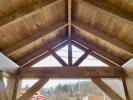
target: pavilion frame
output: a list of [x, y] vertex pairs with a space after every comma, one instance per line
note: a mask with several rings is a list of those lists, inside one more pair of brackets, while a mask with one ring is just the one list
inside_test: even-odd
[[[36, 38], [37, 41], [39, 39], [50, 32], [61, 29], [65, 27], [68, 27], [68, 39], [63, 39], [58, 41], [58, 43], [62, 43], [61, 44], [55, 47], [52, 44], [52, 48], [51, 46], [45, 46], [45, 49], [47, 49], [46, 53], [42, 51], [44, 48], [41, 50], [37, 52], [32, 55], [26, 57], [17, 62], [21, 67], [18, 71], [17, 76], [18, 77], [14, 77], [10, 76], [8, 80], [9, 85], [8, 83], [7, 87], [4, 86], [2, 78], [0, 80], [0, 85], [2, 88], [6, 88], [6, 90], [8, 90], [3, 92], [6, 98], [6, 93], [4, 92], [8, 92], [7, 93], [8, 100], [16, 100], [17, 92], [20, 83], [22, 78], [24, 78], [25, 69], [28, 69], [37, 72], [31, 68], [32, 65], [51, 54], [52, 55], [63, 65], [66, 72], [63, 74], [59, 73], [58, 78], [63, 78], [61, 77], [68, 78], [81, 78], [80, 74], [81, 74], [80, 70], [83, 70], [83, 72], [87, 72], [85, 71], [87, 70], [92, 73], [88, 74], [84, 74], [83, 73], [82, 78], [91, 78], [94, 83], [99, 87], [109, 96], [114, 100], [114, 98], [118, 100], [122, 100], [122, 98], [105, 84], [104, 82], [99, 79], [104, 77], [109, 78], [119, 78], [122, 80], [127, 100], [130, 100], [129, 95], [127, 90], [127, 86], [125, 80], [126, 75], [125, 72], [122, 67], [123, 61], [115, 57], [111, 56], [112, 55], [106, 52], [105, 52], [99, 48], [96, 47], [86, 43], [86, 42], [81, 40], [73, 35], [72, 32], [73, 32], [72, 27], [79, 28], [83, 29], [83, 28], [79, 26], [78, 21], [72, 21], [72, 6], [73, 0], [68, 0], [68, 23], [65, 21], [63, 21], [54, 26], [53, 25], [51, 29], [43, 31], [45, 32], [40, 32], [41, 35], [37, 36], [36, 35], [27, 39], [28, 40], [24, 40], [24, 44], [23, 42], [7, 50], [6, 50], [2, 52], [5, 52], [9, 55], [22, 47], [31, 43], [35, 40], [32, 40], [33, 37], [37, 37]], [[105, 63], [109, 65], [110, 68], [106, 68], [104, 69], [101, 65], [101, 69], [92, 67], [90, 68], [78, 68], [78, 65], [86, 58], [88, 54], [89, 54], [97, 58]], [[41, 75], [39, 81], [32, 86], [25, 94], [25, 95], [18, 99], [21, 100], [25, 100], [27, 99], [34, 94], [47, 82], [50, 77], [41, 77]], [[85, 51], [84, 55], [79, 58], [73, 65], [72, 62], [72, 45], [76, 46], [84, 51]], [[67, 43], [68, 45], [68, 64], [65, 63], [62, 58], [59, 57], [55, 52], [61, 48], [66, 45]], [[128, 22], [132, 21], [132, 19], [127, 17], [122, 13], [120, 13], [116, 10], [109, 11], [111, 9], [103, 8], [105, 6], [102, 6], [104, 3], [100, 6], [101, 5], [97, 5], [97, 3], [94, 4], [90, 2], [92, 4], [106, 11], [108, 11], [119, 16]], [[121, 44], [120, 48], [123, 49], [132, 55], [132, 51], [126, 46], [121, 43], [119, 44]], [[17, 16], [10, 20], [9, 18], [7, 21], [6, 17], [4, 18], [5, 22], [0, 24], [1, 25], [5, 24], [5, 23], [15, 19], [19, 17], [20, 16]], [[35, 9], [32, 9], [26, 13], [23, 12], [24, 10], [23, 11], [19, 10], [19, 12], [26, 14], [33, 11]], [[67, 69], [69, 73], [71, 66], [73, 71], [72, 71], [68, 74], [67, 73]], [[60, 70], [58, 67], [57, 70], [55, 69], [56, 74]], [[115, 42], [111, 43], [117, 46], [119, 45]], [[50, 0], [50, 2], [48, 3], [55, 2], [54, 0]], [[46, 71], [45, 67], [42, 71]], [[82, 25], [86, 26], [83, 22]], [[118, 73], [114, 73], [115, 70]], [[54, 74], [50, 74], [53, 76], [54, 78]], [[25, 76], [27, 77], [31, 77], [29, 74], [29, 76]], [[85, 29], [84, 30], [88, 31], [89, 30]], [[43, 74], [45, 76], [46, 76], [44, 72]], [[34, 76], [31, 78], [35, 78], [35, 76]], [[69, 75], [70, 73], [71, 75], [70, 77]], [[74, 77], [71, 76], [75, 75]], [[86, 2], [86, 0], [83, 1]], [[97, 33], [96, 36], [98, 36]], [[40, 54], [40, 56], [37, 55]], [[62, 67], [61, 70], [62, 72]], [[96, 71], [95, 73], [93, 72]]]
[[[91, 66], [87, 68], [88, 67], [78, 67], [79, 64], [89, 55], [94, 55], [93, 51], [95, 51], [91, 48], [89, 48], [77, 43], [78, 41], [73, 40], [69, 39], [57, 46], [53, 48], [49, 48], [46, 56], [45, 57], [51, 54], [52, 55], [54, 56], [59, 63], [63, 65], [63, 67], [59, 68], [60, 67], [54, 68], [47, 67], [45, 68], [33, 68], [31, 67], [32, 65], [29, 66], [28, 64], [21, 68], [20, 73], [20, 79], [27, 78], [40, 78], [40, 80], [32, 86], [31, 89], [24, 94], [25, 95], [21, 97], [17, 100], [25, 100], [25, 98], [29, 97], [29, 95], [31, 96], [41, 88], [40, 85], [36, 91], [34, 92], [32, 91], [36, 86], [37, 88], [36, 84], [41, 84], [39, 81], [43, 82], [41, 86], [42, 86], [47, 82], [49, 78], [91, 78], [94, 83], [105, 92], [108, 96], [112, 98], [112, 99], [117, 98], [117, 100], [124, 100], [120, 96], [101, 80], [101, 78], [119, 78], [122, 80], [127, 100], [130, 100], [128, 94], [126, 85], [125, 80], [125, 73], [123, 69], [118, 66], [117, 66], [113, 63], [112, 62], [108, 63], [109, 61], [105, 59], [104, 58], [104, 63], [108, 64], [109, 66], [110, 67], [105, 68], [102, 66], [98, 68], [96, 67]], [[72, 45], [73, 45], [81, 49], [85, 52], [73, 65], [72, 62]], [[68, 45], [68, 64], [59, 56], [55, 53], [58, 50], [64, 46], [67, 45]], [[102, 57], [97, 58], [100, 59], [103, 61]], [[82, 71], [84, 73], [81, 75]], [[85, 73], [89, 72], [88, 73], [88, 74]], [[64, 73], [63, 71], [64, 69]], [[38, 74], [39, 73], [41, 74]], [[53, 73], [55, 74], [52, 74]]]

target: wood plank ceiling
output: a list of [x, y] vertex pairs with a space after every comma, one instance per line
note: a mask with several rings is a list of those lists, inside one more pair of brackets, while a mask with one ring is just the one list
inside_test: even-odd
[[47, 51], [47, 47], [50, 43], [54, 42], [53, 46], [68, 38], [74, 39], [77, 38], [76, 41], [81, 40], [85, 42], [93, 45], [109, 55], [111, 55], [122, 61], [121, 65], [133, 57], [133, 18], [133, 0], [74, 0], [70, 1], [64, 0], [0, 0], [0, 51], [17, 63], [22, 61], [24, 59], [37, 51], [41, 50], [43, 48], [45, 53]]

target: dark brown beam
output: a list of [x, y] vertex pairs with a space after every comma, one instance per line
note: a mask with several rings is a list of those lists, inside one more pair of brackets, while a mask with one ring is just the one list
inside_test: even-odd
[[111, 66], [115, 67], [113, 68], [118, 68], [122, 69], [122, 67], [117, 64], [114, 63], [109, 61], [109, 60], [103, 57], [102, 57], [96, 53], [94, 52], [92, 52], [89, 54], [96, 58], [108, 65]]
[[81, 2], [85, 2], [85, 3], [89, 5], [87, 6], [92, 6], [96, 9], [100, 10], [104, 13], [110, 14], [111, 15], [119, 19], [121, 19], [127, 22], [132, 24], [133, 20], [133, 16], [132, 13], [127, 12], [126, 10], [122, 10], [118, 7], [114, 6], [109, 3], [106, 2], [106, 0], [80, 0]]
[[90, 79], [101, 89], [113, 100], [125, 100], [123, 99], [113, 90], [101, 80], [99, 79]]
[[53, 56], [54, 56], [59, 63], [64, 66], [67, 66], [66, 62], [58, 55], [56, 54], [54, 50], [50, 49], [48, 49], [48, 52]]
[[8, 23], [13, 21], [28, 14], [38, 10], [38, 9], [42, 8], [42, 7], [55, 2], [56, 1], [58, 0], [32, 0], [33, 2], [29, 5], [23, 5], [23, 3], [20, 7], [19, 5], [19, 9], [15, 9], [9, 12], [5, 12], [7, 13], [3, 15], [5, 16], [1, 16], [0, 19], [0, 26], [1, 26]]
[[88, 50], [88, 48], [78, 43], [78, 41], [72, 41], [72, 44], [78, 48], [79, 48], [84, 51]]
[[65, 40], [61, 42], [52, 47], [51, 48], [55, 51], [56, 51], [64, 47], [68, 44], [68, 40], [65, 35], [64, 39], [62, 37], [62, 41], [63, 40]]
[[73, 34], [72, 39], [85, 46], [88, 48], [90, 48], [94, 51], [92, 52], [95, 52], [100, 55], [100, 56], [105, 58], [109, 60], [109, 61], [114, 63], [118, 65], [119, 66], [123, 65], [125, 62], [118, 58], [109, 53], [102, 49], [98, 47], [91, 43], [87, 42], [84, 40], [79, 39], [78, 37]]
[[68, 44], [68, 65], [71, 66], [73, 61], [72, 58], [72, 40], [67, 40], [69, 41]]
[[110, 44], [122, 50], [126, 53], [127, 53], [132, 56], [133, 56], [133, 48], [123, 43], [122, 42], [115, 39], [113, 39], [107, 35], [98, 30], [90, 25], [89, 25], [77, 20], [73, 20], [72, 22], [72, 26], [78, 29], [83, 30], [87, 32], [89, 33], [87, 34], [90, 34], [108, 43], [109, 44]]
[[23, 96], [22, 96], [17, 100], [28, 100], [41, 88], [47, 83], [48, 79], [46, 78], [47, 79], [43, 78], [41, 79], [32, 86]]
[[58, 65], [55, 69], [55, 67], [29, 67], [23, 68], [20, 72], [21, 79], [22, 78], [39, 78], [43, 77], [48, 78], [117, 78], [121, 77], [121, 76], [124, 72], [123, 70], [115, 69], [111, 67], [93, 67], [95, 66], [87, 67], [78, 67], [74, 66], [64, 67], [66, 66], [62, 67], [58, 67]]
[[28, 38], [24, 40], [9, 48], [3, 51], [2, 52], [7, 55], [9, 56], [14, 53], [18, 50], [24, 47], [25, 46], [26, 46], [42, 38], [52, 32], [57, 31], [64, 28], [68, 25], [66, 21], [62, 21], [60, 22], [59, 22], [46, 28], [41, 30], [41, 31], [36, 32], [35, 34]]
[[[31, 66], [43, 58], [44, 58], [50, 54], [47, 52], [48, 48], [50, 48], [54, 47], [59, 44], [66, 40], [65, 38], [58, 38], [57, 41], [55, 41], [51, 43], [50, 44], [49, 46], [45, 45], [43, 47], [29, 55], [21, 59], [17, 62], [16, 63], [22, 67], [27, 65], [27, 64]], [[61, 48], [56, 47], [59, 48], [57, 50]]]
[[72, 65], [74, 66], [78, 66], [89, 54], [93, 51], [89, 50], [86, 50], [84, 54]]

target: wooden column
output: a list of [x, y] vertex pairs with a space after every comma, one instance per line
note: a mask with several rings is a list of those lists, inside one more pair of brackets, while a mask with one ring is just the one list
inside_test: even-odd
[[101, 89], [113, 100], [125, 100], [123, 99], [114, 91], [107, 85], [102, 81], [99, 79], [90, 79]]
[[8, 98], [8, 100], [16, 100], [17, 93], [19, 84], [19, 78], [20, 80], [19, 75], [18, 77], [14, 78], [16, 77], [9, 77], [7, 80], [7, 85], [6, 89]]
[[3, 77], [0, 71], [0, 100], [8, 100], [6, 90], [4, 82]]
[[45, 83], [47, 83], [48, 79], [45, 79], [43, 78], [41, 79], [32, 86], [23, 96], [22, 96], [17, 100], [27, 100], [31, 98], [42, 86], [44, 86]]
[[126, 99], [126, 100], [130, 100], [130, 98], [127, 88], [126, 79], [125, 75], [122, 75], [122, 81], [125, 93]]

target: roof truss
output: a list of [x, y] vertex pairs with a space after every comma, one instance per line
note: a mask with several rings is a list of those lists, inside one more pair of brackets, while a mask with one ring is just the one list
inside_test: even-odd
[[[113, 78], [119, 77], [120, 79], [125, 73], [122, 69], [116, 68], [121, 65], [125, 62], [120, 59], [110, 54], [98, 47], [92, 44], [80, 39], [74, 34], [72, 34], [72, 26], [76, 28], [84, 30], [109, 43], [119, 48], [129, 54], [133, 56], [133, 48], [128, 46], [121, 42], [116, 40], [113, 41], [107, 36], [95, 29], [90, 26], [89, 27], [87, 26], [83, 23], [73, 20], [72, 19], [72, 6], [73, 0], [68, 0], [67, 4], [68, 8], [68, 18], [67, 16], [68, 23], [64, 20], [51, 26], [50, 27], [37, 32], [38, 33], [20, 42], [12, 47], [7, 49], [3, 51], [8, 57], [20, 49], [40, 39], [49, 33], [55, 31], [59, 30], [68, 26], [68, 37], [69, 51], [68, 55], [69, 57], [69, 61], [68, 65], [54, 52], [57, 50], [65, 44], [66, 42], [62, 43], [62, 44], [55, 47], [54, 48], [55, 43], [51, 43], [51, 45], [42, 47], [40, 50], [33, 53], [23, 58], [17, 62], [21, 67], [26, 67], [21, 69], [19, 75], [20, 73], [21, 78], [31, 77], [35, 78], [36, 77], [42, 78], [40, 77], [45, 77], [50, 78], [48, 77], [57, 78], [89, 78], [87, 77], [94, 78], [100, 78], [104, 77]], [[38, 0], [34, 2], [29, 6], [27, 7], [20, 7], [20, 9], [17, 9], [13, 12], [11, 12], [1, 18], [0, 25], [1, 26], [13, 21], [17, 20], [18, 18], [34, 12], [42, 7], [47, 5], [48, 4], [58, 1], [59, 0], [50, 0], [48, 1]], [[109, 13], [116, 17], [125, 21], [132, 24], [133, 19], [131, 14], [121, 12], [120, 10], [101, 0], [100, 3], [97, 3], [97, 0], [79, 0], [86, 3], [88, 3], [87, 4], [95, 7], [107, 13]], [[31, 68], [31, 65], [37, 62], [48, 55], [51, 54], [65, 67], [59, 68]], [[91, 54], [98, 58], [104, 60], [108, 65], [109, 63], [110, 67], [96, 67], [80, 68], [76, 67], [85, 59], [87, 54]], [[80, 46], [75, 43], [78, 46], [84, 50], [88, 50], [73, 66], [72, 61], [72, 44], [73, 40], [76, 41], [85, 46], [85, 47]], [[45, 80], [41, 80], [32, 88], [36, 90], [37, 91], [35, 88], [36, 86], [39, 87], [39, 86], [41, 82], [41, 84], [40, 88], [45, 82]], [[67, 38], [63, 38], [56, 41], [57, 45], [58, 44], [62, 42]], [[32, 89], [31, 87], [30, 93], [29, 91], [26, 95], [26, 96], [32, 93], [33, 95]], [[100, 84], [101, 82], [94, 79], [93, 81], [97, 82], [96, 83], [96, 84]], [[102, 87], [106, 87], [105, 83], [104, 85], [103, 83]], [[15, 86], [19, 85], [15, 82]], [[15, 89], [14, 88], [13, 92], [17, 90]], [[88, 48], [92, 48], [89, 51]], [[108, 88], [104, 90], [108, 91]], [[110, 92], [112, 93], [111, 96], [114, 92]], [[105, 38], [102, 37], [107, 37]]]

